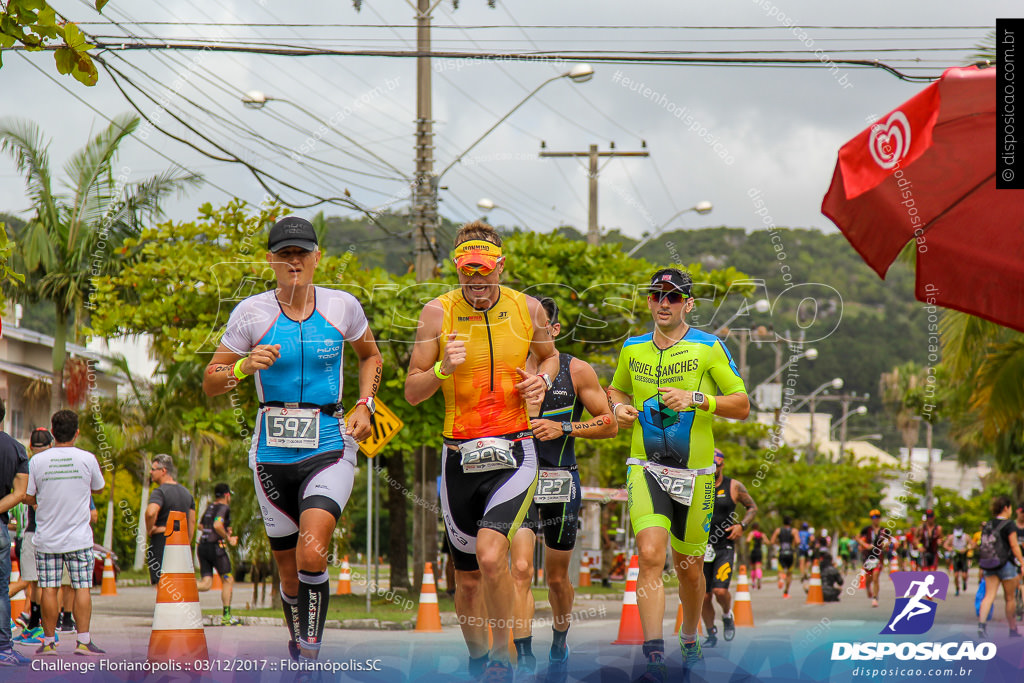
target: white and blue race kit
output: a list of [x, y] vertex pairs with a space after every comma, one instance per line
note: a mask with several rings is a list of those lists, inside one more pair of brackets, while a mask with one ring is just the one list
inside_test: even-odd
[[[237, 305], [230, 317], [221, 343], [238, 355], [246, 355], [259, 345], [280, 345], [279, 357], [271, 367], [255, 372], [254, 380], [260, 405], [250, 447], [249, 464], [254, 473], [255, 489], [272, 549], [285, 550], [296, 547], [300, 512], [310, 508], [324, 509], [339, 518], [352, 490], [357, 444], [346, 434], [341, 402], [343, 384], [342, 363], [344, 342], [361, 338], [369, 325], [359, 301], [346, 292], [315, 286], [315, 311], [304, 321], [291, 320], [281, 309], [274, 290], [247, 298]], [[292, 447], [281, 442], [300, 444]]]

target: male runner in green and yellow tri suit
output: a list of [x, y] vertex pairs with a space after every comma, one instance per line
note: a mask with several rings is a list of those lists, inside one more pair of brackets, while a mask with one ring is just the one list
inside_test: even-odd
[[714, 446], [711, 415], [743, 420], [749, 413], [749, 403], [741, 377], [724, 344], [716, 336], [691, 328], [684, 319], [694, 306], [691, 277], [675, 268], [658, 270], [651, 279], [648, 303], [656, 325], [653, 332], [626, 340], [608, 394], [620, 429], [634, 428], [627, 475], [628, 503], [639, 555], [637, 599], [645, 641], [643, 650], [648, 663], [642, 681], [661, 682], [666, 678], [662, 624], [665, 605], [661, 573], [670, 535], [683, 615], [680, 641], [685, 667], [701, 661], [702, 653], [696, 634], [705, 591], [703, 560], [708, 539], [714, 499]]

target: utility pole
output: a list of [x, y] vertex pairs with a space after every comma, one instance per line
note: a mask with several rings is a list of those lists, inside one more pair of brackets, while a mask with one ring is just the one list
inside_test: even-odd
[[415, 144], [415, 169], [411, 216], [415, 244], [414, 269], [418, 281], [426, 281], [434, 274], [436, 263], [437, 183], [433, 176], [432, 81], [430, 52], [431, 48], [431, 27], [432, 11], [441, 0], [417, 0], [416, 15], [418, 56], [416, 61], [417, 67], [417, 110]]
[[642, 144], [642, 151], [633, 151], [629, 152], [615, 151], [613, 142], [609, 151], [599, 152], [597, 144], [591, 144], [587, 152], [552, 152], [544, 151], [545, 143], [542, 142], [542, 150], [538, 156], [543, 157], [587, 157], [589, 161], [588, 175], [589, 179], [589, 196], [587, 240], [589, 245], [597, 246], [600, 242], [600, 235], [598, 227], [598, 191], [599, 157], [648, 157], [649, 153], [646, 149], [646, 143]]
[[[410, 217], [414, 234], [414, 271], [418, 282], [428, 281], [434, 276], [437, 264], [435, 235], [438, 219], [437, 180], [434, 175], [432, 101], [431, 36], [432, 12], [441, 0], [416, 0], [417, 48], [417, 110], [415, 144], [415, 173]], [[413, 505], [413, 593], [419, 594], [425, 561], [434, 562], [437, 547], [436, 488], [435, 484], [438, 454], [436, 448], [423, 444], [414, 451], [414, 495], [425, 504]]]

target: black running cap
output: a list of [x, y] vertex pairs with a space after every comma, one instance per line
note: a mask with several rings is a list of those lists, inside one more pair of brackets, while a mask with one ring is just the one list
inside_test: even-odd
[[687, 297], [691, 296], [692, 280], [678, 270], [673, 268], [666, 268], [658, 271], [652, 276], [649, 287], [650, 291], [660, 290], [664, 291], [673, 289], [679, 291]]
[[289, 246], [298, 247], [307, 251], [314, 251], [318, 245], [317, 235], [311, 223], [304, 219], [294, 216], [288, 216], [278, 221], [271, 229], [268, 236], [268, 248], [273, 254]]

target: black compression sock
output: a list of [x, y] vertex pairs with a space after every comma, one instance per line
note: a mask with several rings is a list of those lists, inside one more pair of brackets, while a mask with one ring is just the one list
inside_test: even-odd
[[664, 639], [651, 639], [653, 640], [648, 640], [643, 643], [643, 652], [646, 659], [651, 662], [662, 662], [664, 659]]
[[298, 643], [300, 630], [299, 622], [298, 597], [286, 595], [282, 589], [280, 593], [287, 626], [290, 634], [290, 638], [293, 642]]
[[30, 616], [28, 626], [29, 629], [34, 629], [40, 627], [41, 617], [41, 606], [37, 603], [32, 602], [30, 606]]
[[560, 631], [552, 627], [553, 635], [551, 649], [551, 653], [559, 657], [564, 651], [566, 644], [566, 639], [568, 628], [564, 631]]
[[329, 597], [329, 577], [326, 571], [319, 573], [310, 573], [298, 570], [299, 585], [298, 608], [300, 619], [300, 638], [298, 642], [303, 649], [319, 650], [321, 644], [326, 620]]
[[476, 677], [482, 674], [488, 662], [489, 657], [489, 653], [486, 653], [479, 657], [469, 657], [469, 662], [468, 667], [470, 675]]
[[533, 656], [532, 649], [532, 636], [512, 640], [516, 649], [517, 656], [521, 657], [524, 656]]

